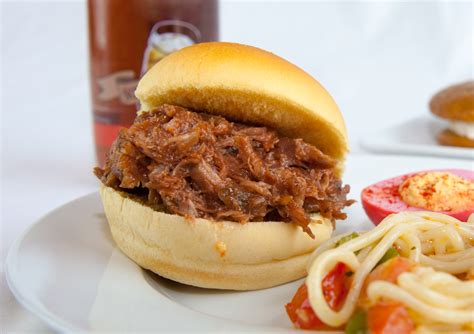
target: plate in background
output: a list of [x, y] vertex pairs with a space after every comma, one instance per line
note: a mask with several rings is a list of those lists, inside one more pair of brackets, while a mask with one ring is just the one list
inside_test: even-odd
[[[190, 287], [164, 279], [140, 268], [115, 248], [108, 229], [98, 194], [94, 193], [71, 202], [55, 210], [30, 227], [14, 244], [10, 250], [6, 262], [6, 275], [9, 286], [19, 302], [46, 322], [51, 327], [62, 332], [95, 331], [187, 331], [258, 331], [295, 332], [284, 310], [284, 306], [292, 297], [302, 280], [264, 290], [245, 292], [211, 290]], [[463, 160], [384, 156], [354, 155], [349, 157], [344, 180], [352, 186], [351, 198], [359, 199], [361, 188], [383, 179], [413, 171], [436, 168], [470, 168], [470, 162]], [[348, 221], [337, 223], [337, 234], [353, 230], [365, 230], [373, 227], [363, 212], [359, 202], [347, 209]]]
[[444, 146], [439, 145], [436, 141], [436, 137], [438, 133], [447, 127], [447, 122], [427, 116], [422, 116], [385, 129], [370, 133], [360, 140], [361, 147], [372, 152], [386, 154], [402, 154], [422, 156], [432, 156], [467, 159], [474, 159], [474, 149], [456, 147]]

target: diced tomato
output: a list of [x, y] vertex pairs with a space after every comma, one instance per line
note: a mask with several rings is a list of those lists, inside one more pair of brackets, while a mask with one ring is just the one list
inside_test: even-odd
[[370, 283], [374, 281], [379, 280], [387, 281], [392, 283], [396, 283], [398, 276], [404, 272], [410, 271], [414, 268], [416, 264], [408, 259], [398, 256], [397, 256], [381, 264], [377, 267], [370, 273], [366, 279], [365, 284], [366, 288]]
[[295, 326], [302, 329], [320, 329], [324, 328], [324, 324], [315, 314], [309, 302], [308, 297], [307, 286], [303, 283], [299, 288], [290, 303], [286, 304], [285, 308], [289, 317]]
[[324, 278], [322, 282], [322, 288], [325, 299], [328, 304], [332, 309], [337, 310], [341, 307], [346, 297], [349, 290], [349, 281], [347, 278], [346, 273], [348, 270], [347, 266], [343, 263], [339, 262]]
[[374, 334], [410, 334], [414, 329], [414, 324], [405, 307], [401, 304], [397, 302], [383, 302], [383, 301], [376, 304], [368, 309], [368, 325], [369, 333]]
[[[361, 195], [361, 202], [366, 213], [374, 224], [377, 225], [386, 217], [390, 214], [405, 211], [419, 211], [424, 209], [411, 206], [404, 202], [401, 197], [399, 191], [400, 185], [409, 177], [422, 172], [418, 172], [399, 176], [378, 182], [363, 189]], [[431, 170], [434, 171], [448, 172], [469, 180], [474, 180], [474, 172], [468, 170], [454, 169], [447, 169], [445, 170]], [[471, 208], [460, 212], [441, 212], [454, 217], [462, 221], [466, 221], [470, 214], [474, 213], [474, 209]]]
[[[285, 306], [288, 316], [296, 327], [304, 329], [322, 329], [329, 328], [317, 316], [314, 312], [309, 302], [307, 288], [306, 284], [302, 284], [292, 299], [292, 301]], [[325, 277], [322, 282], [322, 290], [327, 303], [332, 309], [336, 310], [341, 307], [346, 297], [349, 290], [350, 281], [347, 277], [348, 269], [346, 265], [342, 263], [338, 263]]]

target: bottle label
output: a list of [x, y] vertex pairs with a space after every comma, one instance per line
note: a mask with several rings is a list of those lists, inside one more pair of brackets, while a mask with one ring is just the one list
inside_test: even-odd
[[141, 75], [145, 73], [155, 64], [166, 56], [184, 47], [192, 45], [201, 41], [201, 33], [195, 26], [187, 22], [176, 20], [165, 20], [156, 23], [151, 30], [148, 39], [148, 44], [145, 50], [142, 64]]
[[138, 83], [134, 71], [130, 70], [123, 70], [111, 74], [104, 77], [98, 78], [97, 82], [99, 87], [98, 99], [103, 102], [110, 101], [114, 99], [118, 98], [122, 104], [127, 105], [132, 105], [136, 103], [134, 92]]

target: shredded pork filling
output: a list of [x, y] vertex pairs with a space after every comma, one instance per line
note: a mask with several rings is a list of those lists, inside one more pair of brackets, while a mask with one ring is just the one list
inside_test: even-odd
[[308, 226], [311, 213], [318, 213], [333, 221], [347, 218], [342, 209], [354, 202], [346, 198], [349, 189], [348, 185], [343, 186], [340, 180], [334, 173], [335, 161], [301, 139], [292, 139], [280, 136], [274, 131], [265, 127], [254, 127], [228, 121], [223, 117], [194, 112], [177, 106], [164, 105], [154, 110], [140, 114], [130, 128], [121, 131], [110, 151], [104, 169], [96, 168], [95, 173], [105, 185], [124, 191], [144, 193], [149, 204], [162, 205], [167, 212], [180, 215], [190, 219], [196, 217], [214, 220], [229, 220], [243, 223], [251, 221], [278, 221], [293, 222], [301, 226], [310, 236], [314, 237]]

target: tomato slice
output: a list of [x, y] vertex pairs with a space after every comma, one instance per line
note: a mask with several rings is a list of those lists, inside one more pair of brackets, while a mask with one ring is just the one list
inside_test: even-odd
[[286, 310], [289, 317], [292, 322], [297, 328], [306, 329], [321, 329], [325, 327], [325, 324], [317, 317], [312, 308], [309, 302], [308, 297], [307, 286], [303, 283], [299, 288], [293, 298], [291, 302], [285, 305]]
[[[290, 319], [296, 327], [304, 329], [324, 329], [329, 327], [321, 321], [314, 312], [309, 302], [307, 288], [306, 284], [302, 284], [297, 291], [290, 303], [286, 304], [285, 307], [288, 315]], [[350, 279], [348, 279], [348, 269], [346, 265], [342, 263], [338, 263], [324, 278], [322, 282], [322, 288], [325, 299], [329, 306], [335, 310], [339, 309], [342, 305], [348, 293], [350, 285]]]
[[348, 270], [347, 266], [343, 263], [339, 262], [324, 278], [322, 282], [322, 288], [325, 299], [329, 306], [334, 310], [339, 310], [343, 303], [348, 293], [349, 289], [349, 281], [347, 278], [346, 274]]
[[[399, 186], [409, 177], [419, 173], [438, 171], [443, 172], [448, 172], [463, 178], [471, 180], [474, 180], [474, 174], [472, 171], [457, 169], [447, 169], [445, 170], [434, 170], [417, 172], [399, 176], [378, 182], [363, 189], [361, 195], [361, 199], [364, 210], [374, 224], [377, 225], [386, 217], [391, 214], [403, 211], [423, 211], [424, 209], [411, 206], [403, 201], [399, 193]], [[466, 221], [470, 214], [474, 213], [474, 208], [458, 212], [440, 212], [456, 218], [462, 221]]]
[[364, 284], [364, 291], [366, 291], [366, 288], [371, 282], [379, 280], [387, 281], [392, 283], [396, 283], [399, 275], [405, 272], [411, 271], [416, 265], [415, 263], [408, 259], [398, 256], [397, 256], [381, 264], [374, 269], [368, 276]]
[[414, 328], [414, 324], [408, 313], [406, 308], [401, 303], [382, 301], [374, 305], [368, 309], [368, 317], [367, 315], [369, 333], [374, 334], [409, 334], [413, 332]]

